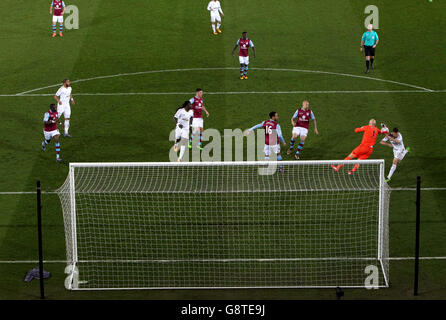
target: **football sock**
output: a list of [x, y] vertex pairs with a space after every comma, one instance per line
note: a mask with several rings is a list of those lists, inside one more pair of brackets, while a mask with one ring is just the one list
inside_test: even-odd
[[299, 155], [302, 150], [304, 145], [304, 141], [300, 141], [299, 145], [298, 145], [296, 154]]
[[373, 66], [374, 58], [371, 58], [370, 61], [371, 66]]
[[215, 24], [212, 24], [212, 28], [214, 33], [216, 32]]
[[60, 157], [60, 143], [58, 142], [55, 144], [56, 148], [56, 156], [58, 160]]
[[221, 25], [220, 23], [217, 23], [217, 29], [219, 29]]
[[[278, 154], [277, 157], [277, 161], [282, 161], [282, 158], [280, 154]], [[283, 171], [283, 165], [280, 165], [279, 167], [280, 171]]]
[[294, 147], [295, 140], [293, 137], [290, 141], [290, 148], [288, 149], [293, 149]]
[[248, 65], [246, 65], [244, 69], [244, 75], [246, 76], [248, 72]]
[[369, 62], [370, 61], [366, 60], [366, 65], [367, 71], [369, 68]]
[[359, 164], [355, 164], [352, 170], [352, 172], [354, 172], [358, 169], [360, 165]]
[[68, 134], [69, 124], [69, 120], [65, 120], [64, 123], [64, 128], [65, 134]]
[[192, 142], [194, 137], [194, 133], [192, 131], [189, 142], [192, 146]]
[[240, 69], [240, 76], [242, 77], [244, 74], [244, 66], [241, 66]]
[[180, 153], [179, 157], [180, 161], [182, 159], [185, 152], [185, 146], [183, 143], [180, 148]]
[[59, 32], [62, 33], [63, 31], [63, 24], [59, 24]]
[[50, 141], [45, 140], [41, 143], [41, 145], [43, 149], [44, 150], [47, 144], [48, 146], [49, 142]]
[[392, 166], [389, 172], [388, 177], [390, 179], [395, 171], [397, 167], [396, 165], [392, 165]]
[[[338, 170], [343, 167], [343, 164], [341, 164], [337, 166], [337, 168]], [[352, 157], [351, 159], [348, 155], [344, 160], [352, 160]]]
[[202, 144], [202, 132], [200, 131], [199, 142], [200, 147]]
[[56, 26], [54, 23], [52, 26], [53, 33], [56, 33]]

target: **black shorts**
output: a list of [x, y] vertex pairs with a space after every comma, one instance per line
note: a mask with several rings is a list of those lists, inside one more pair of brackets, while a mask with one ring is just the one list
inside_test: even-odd
[[375, 48], [372, 47], [374, 46], [364, 46], [364, 48], [365, 56], [375, 56]]

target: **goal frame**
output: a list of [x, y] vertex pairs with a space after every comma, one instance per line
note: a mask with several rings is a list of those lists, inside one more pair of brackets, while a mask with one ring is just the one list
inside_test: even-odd
[[[377, 256], [376, 260], [380, 261], [380, 272], [382, 273], [385, 283], [380, 283], [376, 288], [385, 288], [389, 287], [388, 267], [386, 268], [383, 260], [386, 259], [388, 264], [389, 257], [383, 257], [383, 251], [387, 249], [387, 254], [389, 253], [388, 249], [389, 239], [385, 243], [385, 230], [388, 230], [388, 212], [386, 221], [384, 221], [384, 190], [387, 186], [384, 177], [385, 163], [384, 159], [378, 159], [374, 160], [310, 160], [288, 161], [247, 161], [217, 162], [183, 162], [179, 163], [173, 162], [77, 162], [69, 163], [69, 170], [68, 177], [70, 184], [69, 195], [70, 199], [71, 219], [71, 255], [72, 259], [68, 259], [67, 253], [67, 265], [70, 267], [66, 281], [66, 288], [70, 290], [91, 291], [112, 290], [169, 290], [176, 289], [180, 290], [189, 289], [195, 289], [199, 290], [208, 289], [288, 289], [305, 288], [309, 289], [328, 288], [334, 288], [339, 287], [330, 285], [324, 286], [317, 285], [311, 286], [241, 286], [219, 287], [155, 287], [103, 288], [79, 288], [77, 280], [78, 276], [76, 266], [83, 261], [79, 261], [77, 251], [77, 233], [76, 224], [77, 220], [76, 209], [76, 191], [75, 172], [76, 168], [113, 167], [142, 167], [147, 166], [154, 167], [158, 166], [163, 167], [186, 166], [226, 166], [249, 165], [256, 165], [260, 167], [271, 165], [321, 165], [340, 164], [344, 165], [365, 164], [378, 164], [380, 168], [379, 187], [378, 235]], [[364, 288], [365, 286], [347, 285], [342, 288]], [[370, 260], [373, 258], [349, 258], [352, 259]], [[305, 258], [295, 258], [295, 260], [305, 260]], [[324, 260], [320, 258], [314, 258], [314, 260]], [[261, 261], [265, 259], [253, 259]], [[390, 195], [390, 188], [387, 190]], [[383, 247], [387, 244], [387, 248]]]

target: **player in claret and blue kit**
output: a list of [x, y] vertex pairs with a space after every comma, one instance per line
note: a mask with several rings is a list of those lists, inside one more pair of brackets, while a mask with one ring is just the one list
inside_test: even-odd
[[50, 7], [50, 12], [53, 16], [52, 22], [53, 20], [52, 31], [53, 29], [52, 37], [56, 37], [56, 24], [59, 23], [59, 36], [63, 37], [63, 18], [65, 10], [65, 5], [64, 1], [58, 0], [52, 0]]
[[44, 140], [41, 145], [42, 152], [46, 150], [46, 146], [50, 143], [52, 138], [54, 138], [56, 150], [56, 161], [61, 163], [62, 159], [60, 157], [60, 144], [59, 140], [60, 134], [58, 127], [59, 118], [56, 105], [51, 103], [49, 110], [44, 114], [44, 120], [43, 118], [44, 126], [44, 131], [43, 129], [44, 136]]
[[314, 121], [313, 122], [315, 135], [318, 135], [318, 131], [317, 126], [316, 119], [313, 112], [309, 108], [309, 101], [303, 101], [301, 108], [296, 110], [291, 119], [291, 122], [293, 126], [292, 137], [290, 143], [290, 147], [287, 152], [288, 156], [293, 150], [294, 144], [298, 136], [300, 138], [300, 142], [297, 148], [295, 156], [296, 160], [300, 159], [300, 154], [303, 148], [305, 141], [307, 137], [310, 120]]
[[249, 59], [249, 48], [252, 48], [253, 52], [253, 57], [255, 58], [256, 57], [256, 53], [255, 48], [253, 43], [247, 36], [247, 32], [243, 32], [242, 34], [242, 38], [239, 39], [236, 44], [232, 51], [232, 54], [234, 57], [234, 53], [237, 47], [240, 46], [239, 52], [240, 72], [240, 78], [241, 80], [248, 79], [247, 75], [248, 71]]
[[206, 109], [203, 103], [203, 90], [197, 87], [195, 96], [189, 100], [192, 106], [193, 115], [192, 126], [192, 132], [190, 136], [189, 145], [191, 149], [195, 134], [199, 134], [199, 143], [198, 148], [203, 151], [202, 144], [202, 136], [204, 124], [202, 112], [203, 110], [209, 118], [209, 113]]
[[278, 116], [277, 112], [273, 111], [269, 113], [270, 119], [262, 122], [245, 131], [246, 136], [254, 130], [258, 129], [263, 128], [265, 132], [265, 146], [264, 148], [265, 160], [269, 160], [272, 153], [277, 154], [277, 160], [280, 161], [282, 160], [279, 141], [282, 142], [284, 147], [287, 145], [283, 137], [280, 125], [279, 126], [278, 120], [279, 116]]

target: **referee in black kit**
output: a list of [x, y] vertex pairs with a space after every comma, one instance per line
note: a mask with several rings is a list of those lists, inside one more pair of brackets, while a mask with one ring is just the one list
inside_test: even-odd
[[366, 69], [365, 73], [368, 74], [369, 72], [369, 68], [374, 69], [373, 65], [375, 56], [375, 49], [379, 41], [378, 35], [373, 29], [372, 23], [367, 26], [368, 31], [364, 32], [363, 36], [362, 37], [360, 50], [362, 53], [364, 47], [365, 54], [366, 58]]

